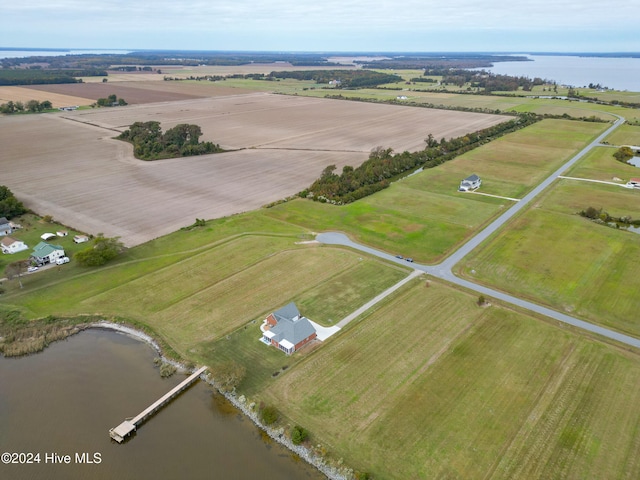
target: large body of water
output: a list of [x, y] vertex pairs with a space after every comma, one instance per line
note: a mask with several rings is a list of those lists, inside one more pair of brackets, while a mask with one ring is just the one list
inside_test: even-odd
[[[520, 56], [526, 56], [533, 61], [496, 62], [493, 67], [484, 69], [495, 73], [516, 76], [538, 77], [554, 81], [558, 83], [579, 87], [587, 86], [591, 83], [618, 90], [625, 90], [640, 92], [640, 58], [614, 57], [597, 57], [562, 55], [540, 55], [516, 54]], [[131, 50], [88, 50], [70, 49], [66, 51], [47, 50], [43, 51], [36, 51], [0, 50], [0, 58], [16, 58], [28, 56], [52, 56], [74, 54], [126, 54]]]
[[70, 55], [93, 54], [125, 54], [130, 52], [130, 50], [95, 50], [85, 49], [76, 50], [78, 49], [60, 50], [4, 50], [0, 49], [0, 59], [7, 58], [20, 58], [34, 56], [59, 56]]
[[587, 86], [591, 83], [618, 90], [625, 90], [640, 92], [640, 58], [620, 58], [569, 56], [539, 55], [525, 55], [533, 61], [496, 62], [493, 67], [484, 69], [494, 73], [515, 76], [537, 77], [576, 87]]
[[[214, 479], [254, 480], [322, 479], [323, 475], [276, 443], [262, 437], [259, 429], [209, 386], [199, 381], [141, 426], [135, 436], [122, 445], [110, 440], [108, 430], [141, 411], [185, 378], [182, 374], [163, 380], [152, 363], [156, 353], [146, 344], [120, 333], [100, 330], [89, 330], [54, 344], [41, 353], [16, 359], [0, 357], [0, 453], [13, 452], [40, 454], [40, 463], [17, 465], [0, 463], [0, 479], [93, 479]], [[71, 455], [71, 464], [44, 463], [46, 454]], [[76, 453], [92, 460], [99, 458], [100, 463], [80, 464], [76, 462]]]

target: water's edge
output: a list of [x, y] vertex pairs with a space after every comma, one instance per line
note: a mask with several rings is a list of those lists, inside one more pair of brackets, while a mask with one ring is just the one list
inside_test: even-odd
[[[328, 464], [324, 458], [317, 455], [303, 445], [295, 445], [285, 436], [283, 427], [272, 428], [263, 424], [258, 417], [258, 413], [253, 403], [248, 403], [244, 395], [237, 396], [235, 392], [224, 392], [216, 383], [214, 378], [208, 373], [204, 373], [199, 378], [213, 387], [257, 426], [271, 438], [289, 450], [314, 467], [328, 478], [332, 480], [347, 480], [352, 477], [350, 469], [343, 467], [339, 468]], [[162, 350], [154, 338], [143, 332], [129, 326], [107, 321], [101, 321], [86, 324], [78, 332], [89, 328], [98, 329], [105, 329], [119, 332], [130, 336], [146, 343], [154, 349], [162, 361], [172, 365], [183, 372], [193, 372], [197, 368], [188, 368], [185, 364], [166, 357], [162, 354]]]

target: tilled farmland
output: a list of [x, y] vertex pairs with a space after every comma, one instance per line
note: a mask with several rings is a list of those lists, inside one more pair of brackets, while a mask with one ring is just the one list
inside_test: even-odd
[[[3, 182], [28, 206], [38, 213], [52, 215], [56, 220], [92, 234], [101, 232], [108, 236], [120, 236], [126, 245], [133, 246], [189, 225], [197, 218], [216, 218], [254, 209], [294, 194], [310, 185], [327, 165], [335, 164], [339, 171], [346, 165], [356, 166], [366, 159], [371, 149], [377, 146], [392, 147], [397, 151], [422, 149], [426, 135], [450, 138], [505, 121], [501, 116], [256, 93], [42, 115], [0, 116], [0, 139], [4, 152], [0, 161]], [[160, 121], [164, 130], [179, 123], [194, 123], [202, 126], [203, 140], [212, 141], [231, 151], [221, 154], [147, 162], [134, 159], [131, 145], [112, 139], [134, 121]]]

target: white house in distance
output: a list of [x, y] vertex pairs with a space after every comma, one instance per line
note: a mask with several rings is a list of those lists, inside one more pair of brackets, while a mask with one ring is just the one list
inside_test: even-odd
[[261, 341], [268, 345], [272, 345], [290, 355], [317, 337], [316, 329], [306, 317], [302, 317], [296, 305], [293, 302], [270, 314], [265, 320], [262, 326], [263, 335]]
[[468, 191], [475, 190], [480, 187], [482, 182], [479, 176], [474, 174], [465, 179], [461, 182], [458, 191]]
[[55, 264], [58, 259], [65, 256], [64, 250], [62, 246], [54, 245], [44, 242], [40, 242], [33, 250], [31, 257], [38, 265], [42, 265], [50, 263]]
[[9, 221], [4, 217], [0, 217], [0, 236], [12, 234], [12, 228]]
[[0, 242], [1, 251], [5, 254], [13, 254], [25, 250], [29, 247], [23, 242], [15, 239], [7, 235], [8, 236], [4, 236]]

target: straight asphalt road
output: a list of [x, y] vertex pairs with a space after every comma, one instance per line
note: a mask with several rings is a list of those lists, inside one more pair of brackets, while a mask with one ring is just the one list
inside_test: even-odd
[[[489, 297], [495, 298], [527, 310], [541, 314], [558, 321], [614, 340], [633, 347], [640, 349], [640, 339], [635, 338], [576, 318], [571, 316], [487, 287], [472, 282], [455, 276], [452, 271], [452, 267], [459, 262], [467, 255], [501, 227], [555, 181], [560, 175], [594, 148], [598, 146], [602, 140], [614, 130], [624, 123], [624, 118], [618, 116], [616, 122], [576, 155], [554, 172], [528, 194], [520, 201], [515, 204], [483, 230], [473, 237], [440, 264], [431, 266], [411, 263], [410, 267]], [[409, 266], [405, 260], [388, 253], [354, 242], [344, 234], [335, 232], [328, 232], [317, 235], [316, 239], [322, 243], [346, 246], [402, 265]]]

